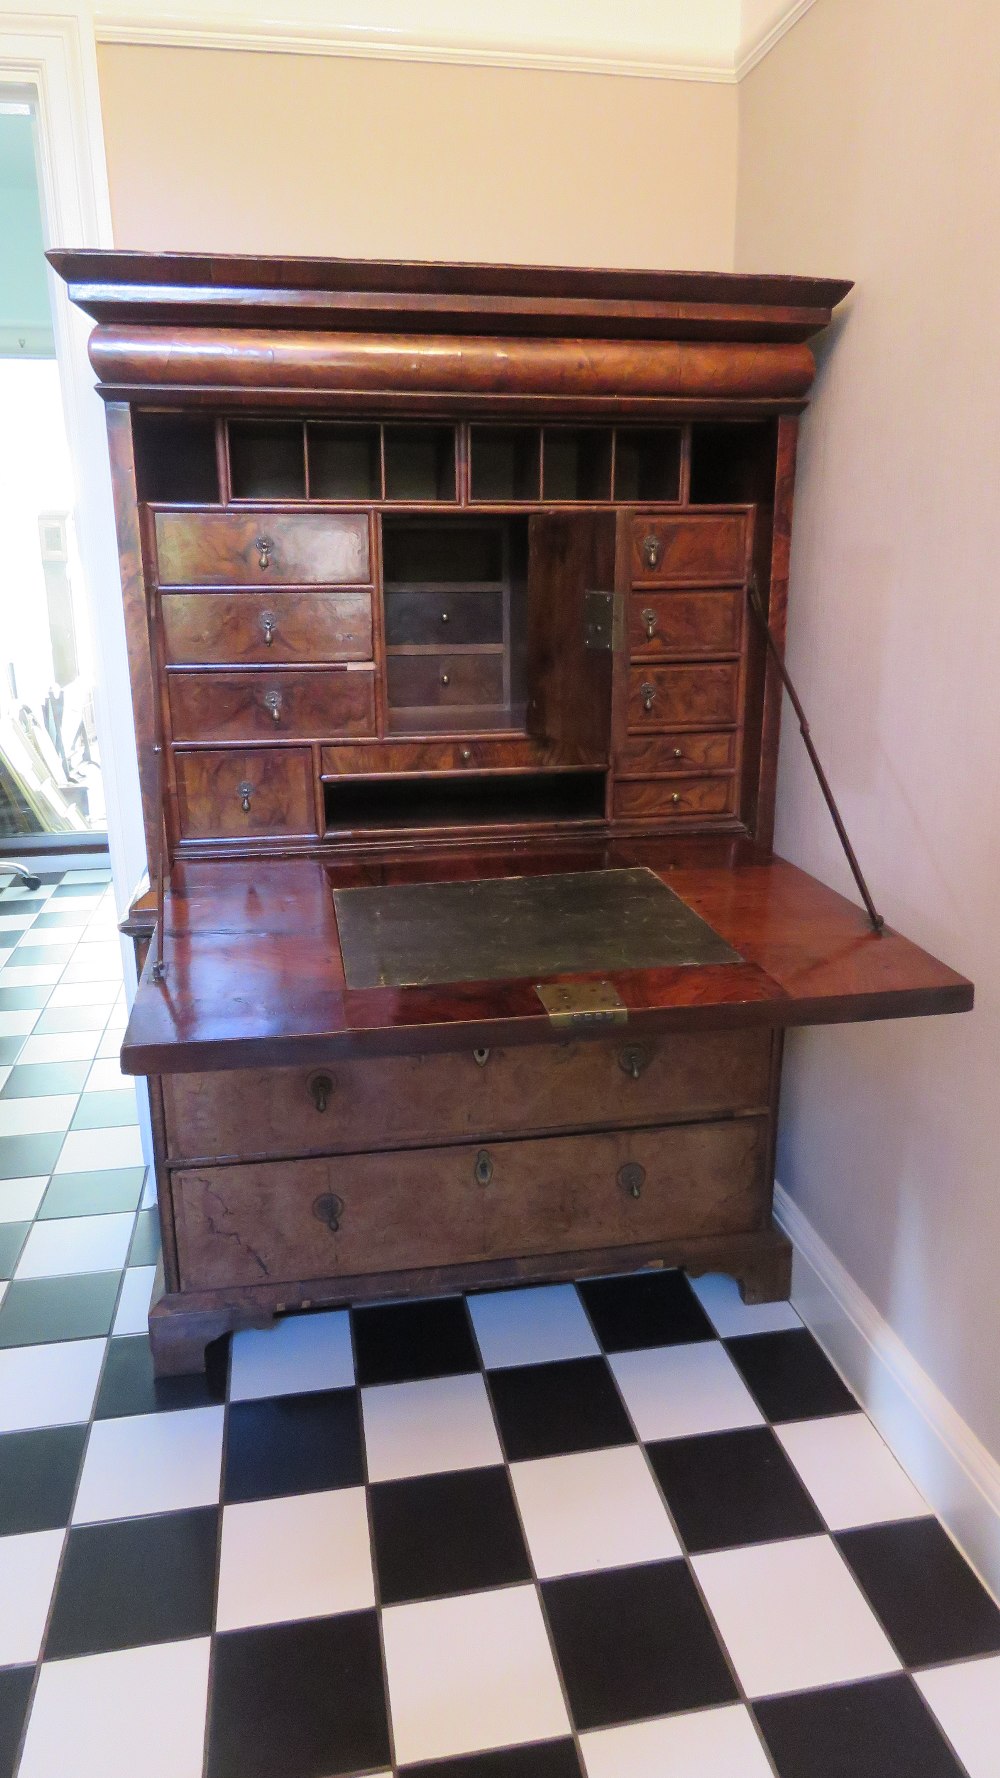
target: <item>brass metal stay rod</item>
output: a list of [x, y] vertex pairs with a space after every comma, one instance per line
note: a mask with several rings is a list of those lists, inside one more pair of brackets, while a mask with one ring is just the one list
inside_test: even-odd
[[853, 848], [825, 773], [812, 740], [808, 721], [760, 601], [756, 576], [752, 576], [748, 588], [748, 597], [751, 610], [760, 627], [798, 720], [801, 735], [818, 782], [874, 931], [878, 935], [882, 934], [885, 924], [884, 918], [877, 910]]

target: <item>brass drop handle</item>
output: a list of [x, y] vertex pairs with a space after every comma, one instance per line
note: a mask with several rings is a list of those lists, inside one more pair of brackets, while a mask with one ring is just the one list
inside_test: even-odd
[[627, 1162], [619, 1170], [617, 1175], [618, 1183], [625, 1192], [634, 1199], [639, 1199], [646, 1176], [645, 1169], [639, 1162]]
[[345, 1207], [344, 1202], [336, 1193], [325, 1193], [317, 1197], [313, 1203], [313, 1213], [317, 1219], [324, 1223], [331, 1233], [338, 1232]]
[[638, 1048], [627, 1048], [618, 1053], [618, 1062], [619, 1068], [634, 1081], [638, 1081], [650, 1060], [649, 1054], [645, 1050]]
[[488, 1186], [492, 1180], [494, 1171], [492, 1158], [488, 1150], [482, 1149], [478, 1153], [474, 1169], [475, 1182], [482, 1187]]
[[652, 533], [645, 537], [642, 544], [642, 554], [645, 565], [651, 568], [657, 568], [661, 559], [663, 547], [661, 539]]
[[333, 1080], [328, 1074], [319, 1074], [312, 1077], [308, 1084], [308, 1089], [318, 1113], [325, 1113], [333, 1092]]
[[648, 608], [642, 611], [641, 615], [646, 631], [646, 638], [650, 640], [654, 638], [656, 632], [657, 616], [655, 610]]
[[651, 713], [653, 709], [656, 693], [656, 688], [651, 682], [644, 682], [640, 687], [640, 694], [643, 710], [647, 713]]
[[271, 565], [271, 553], [274, 547], [271, 539], [264, 536], [256, 538], [255, 546], [259, 553], [259, 566], [261, 570], [267, 570]]
[[277, 724], [281, 719], [282, 697], [281, 691], [276, 690], [269, 690], [264, 695], [263, 704]]
[[442, 686], [447, 686], [450, 682], [450, 675], [446, 672], [442, 672], [440, 675], [440, 682]]
[[265, 611], [260, 614], [260, 621], [264, 642], [267, 647], [272, 646], [277, 624], [277, 619], [272, 611]]
[[251, 800], [254, 788], [253, 784], [245, 780], [239, 784], [237, 788], [237, 793], [240, 799], [241, 809], [245, 814], [249, 814], [251, 809]]

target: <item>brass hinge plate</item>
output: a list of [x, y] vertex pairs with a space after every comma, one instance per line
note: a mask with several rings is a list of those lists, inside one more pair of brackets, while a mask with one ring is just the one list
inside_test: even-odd
[[628, 1010], [613, 985], [607, 981], [586, 981], [582, 982], [536, 984], [536, 991], [553, 1025], [558, 1028], [566, 1028], [597, 1024], [625, 1024], [628, 1018]]
[[584, 595], [584, 634], [585, 646], [588, 650], [601, 651], [611, 651], [616, 643], [616, 601], [614, 593], [589, 589]]

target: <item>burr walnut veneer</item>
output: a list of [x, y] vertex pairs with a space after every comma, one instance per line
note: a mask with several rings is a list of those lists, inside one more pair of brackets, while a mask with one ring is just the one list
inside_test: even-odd
[[[781, 684], [749, 602], [755, 592], [780, 652], [784, 640], [797, 420], [814, 374], [809, 343], [850, 285], [817, 279], [76, 252], [51, 257], [95, 327], [90, 349], [108, 416], [150, 881], [125, 922], [145, 965], [123, 1048], [123, 1067], [148, 1078], [163, 1240], [162, 1279], [149, 1324], [159, 1372], [198, 1368], [213, 1337], [297, 1307], [656, 1264], [730, 1270], [752, 1301], [788, 1292], [789, 1245], [770, 1220], [782, 1038], [786, 1026], [964, 1010], [970, 984], [771, 853]], [[476, 978], [450, 981], [449, 932], [431, 933], [435, 984], [352, 986], [333, 899], [338, 890], [547, 876], [647, 871], [717, 934], [713, 961], [628, 967], [611, 918], [600, 972], [491, 973], [488, 929]]]

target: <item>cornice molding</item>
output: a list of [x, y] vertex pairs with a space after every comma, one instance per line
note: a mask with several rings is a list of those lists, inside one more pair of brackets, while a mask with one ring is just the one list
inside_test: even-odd
[[306, 16], [278, 21], [268, 15], [267, 0], [246, 0], [238, 12], [201, 13], [189, 19], [180, 14], [155, 14], [139, 11], [95, 10], [94, 26], [97, 43], [310, 55], [654, 79], [678, 80], [730, 85], [738, 83], [775, 45], [816, 0], [774, 0], [765, 7], [765, 21], [752, 36], [744, 39], [739, 28], [738, 7], [734, 6], [736, 29], [726, 41], [705, 42], [690, 51], [662, 49], [652, 40], [624, 55], [613, 54], [597, 42], [588, 47], [586, 30], [579, 30], [575, 44], [546, 45], [512, 29], [508, 42], [473, 38], [458, 43], [430, 33], [408, 32], [404, 37], [361, 25], [324, 24]]

